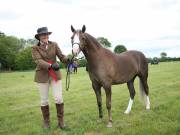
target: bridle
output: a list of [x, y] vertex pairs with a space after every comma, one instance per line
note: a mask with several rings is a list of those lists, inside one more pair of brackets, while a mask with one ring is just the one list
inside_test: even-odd
[[[71, 40], [72, 47], [73, 49], [73, 46], [77, 44], [79, 47], [80, 51], [82, 51], [83, 47], [82, 49], [79, 41], [79, 43], [77, 42], [73, 42], [73, 40], [75, 33], [71, 39], [72, 41]], [[78, 35], [80, 35], [79, 33]]]
[[[72, 49], [74, 45], [78, 45], [81, 52], [82, 50], [82, 49], [80, 45], [80, 43], [75, 43], [77, 42], [73, 43], [72, 44]], [[74, 54], [73, 53], [73, 49], [72, 52], [73, 56]]]

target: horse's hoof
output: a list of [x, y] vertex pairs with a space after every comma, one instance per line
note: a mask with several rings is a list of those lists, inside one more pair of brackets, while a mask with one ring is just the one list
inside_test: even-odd
[[107, 124], [107, 128], [111, 128], [112, 126], [112, 122], [110, 122]]
[[127, 110], [123, 113], [125, 114], [129, 114], [131, 112]]
[[146, 107], [146, 110], [150, 110], [150, 106], [148, 104]]
[[97, 121], [97, 123], [101, 123], [102, 122], [102, 118], [99, 118]]

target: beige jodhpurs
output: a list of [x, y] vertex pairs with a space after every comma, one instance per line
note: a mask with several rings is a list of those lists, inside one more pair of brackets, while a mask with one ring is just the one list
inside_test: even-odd
[[63, 81], [59, 80], [57, 82], [53, 80], [50, 81], [46, 83], [37, 83], [39, 89], [40, 95], [41, 106], [45, 106], [49, 104], [48, 101], [48, 96], [50, 84], [52, 85], [52, 91], [54, 99], [56, 104], [60, 104], [63, 103], [62, 92], [62, 82]]

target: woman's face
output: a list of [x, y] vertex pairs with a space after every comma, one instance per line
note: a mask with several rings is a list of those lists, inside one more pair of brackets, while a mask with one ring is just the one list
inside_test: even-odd
[[48, 43], [49, 38], [49, 34], [42, 34], [38, 36], [40, 37], [39, 38], [41, 42]]

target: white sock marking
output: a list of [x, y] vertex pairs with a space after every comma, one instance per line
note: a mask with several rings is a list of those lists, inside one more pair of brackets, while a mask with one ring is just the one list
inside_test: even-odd
[[146, 99], [146, 109], [149, 110], [150, 108], [150, 103], [149, 96], [147, 96]]
[[128, 114], [129, 114], [131, 110], [133, 102], [134, 101], [130, 98], [128, 106], [125, 112], [123, 113]]

